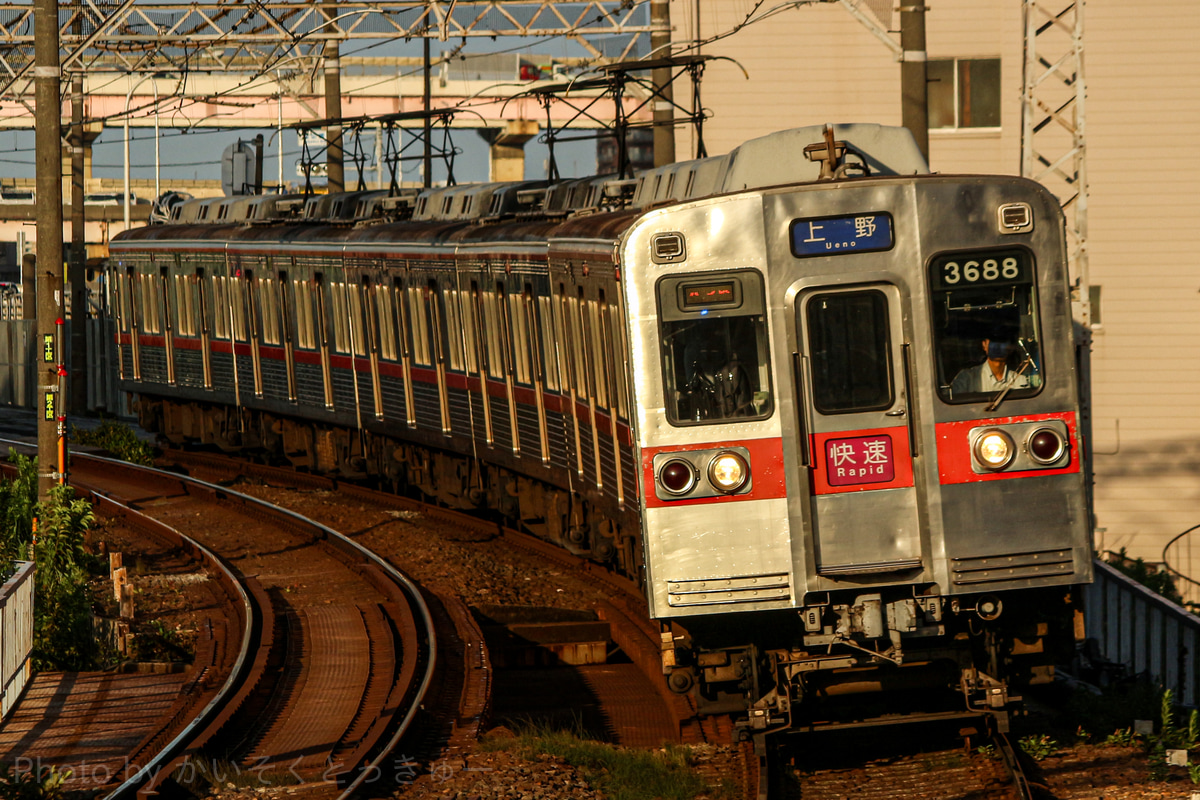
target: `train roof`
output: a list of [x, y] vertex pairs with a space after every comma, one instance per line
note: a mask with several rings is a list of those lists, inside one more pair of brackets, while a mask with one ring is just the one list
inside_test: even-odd
[[[725, 155], [678, 162], [638, 173], [632, 180], [606, 175], [564, 180], [472, 183], [418, 190], [342, 192], [333, 194], [240, 196], [192, 200], [175, 205], [165, 225], [121, 233], [114, 240], [172, 238], [212, 238], [218, 231], [201, 226], [272, 227], [271, 236], [279, 237], [278, 225], [321, 226], [329, 239], [328, 226], [360, 228], [388, 222], [426, 223], [415, 227], [426, 238], [436, 228], [448, 236], [462, 224], [530, 222], [531, 235], [546, 225], [601, 212], [636, 211], [727, 193], [832, 178], [928, 174], [928, 166], [908, 129], [867, 123], [810, 126], [782, 131], [747, 141]], [[832, 175], [825, 157], [830, 142], [836, 145], [838, 173]], [[334, 237], [368, 242], [376, 237], [366, 231]], [[244, 231], [226, 238], [252, 240], [262, 235]], [[302, 240], [308, 237], [298, 229], [284, 238]], [[392, 228], [384, 238], [395, 239], [396, 229]]]

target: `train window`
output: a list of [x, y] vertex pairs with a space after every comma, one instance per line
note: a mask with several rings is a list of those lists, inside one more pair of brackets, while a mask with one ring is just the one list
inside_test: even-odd
[[246, 306], [249, 299], [248, 288], [242, 278], [229, 278], [231, 321], [234, 339], [238, 341], [249, 342], [249, 335], [247, 321], [247, 311]]
[[159, 294], [156, 287], [157, 282], [151, 274], [139, 275], [142, 292], [142, 330], [146, 333], [161, 333], [161, 323]]
[[365, 312], [362, 317], [364, 334], [369, 351], [376, 354], [380, 352], [380, 329], [378, 323], [379, 318], [378, 309], [378, 293], [369, 278], [363, 277], [360, 290]]
[[300, 280], [293, 283], [294, 293], [294, 302], [296, 317], [296, 343], [299, 348], [314, 350], [318, 347], [314, 317], [313, 286], [309, 281]]
[[363, 309], [363, 287], [348, 283], [344, 285], [348, 306], [347, 312], [350, 340], [355, 355], [364, 356], [368, 354], [367, 345], [366, 327]]
[[460, 316], [460, 309], [458, 291], [447, 288], [443, 295], [446, 320], [446, 327], [448, 339], [448, 365], [451, 370], [460, 371], [464, 370], [463, 353], [463, 341], [464, 331], [463, 322]]
[[382, 284], [375, 287], [376, 307], [380, 354], [382, 358], [393, 361], [398, 361], [396, 341], [394, 300], [391, 287]]
[[175, 297], [175, 303], [177, 310], [177, 331], [180, 336], [194, 336], [196, 333], [194, 291], [194, 276], [176, 275], [174, 281]]
[[476, 333], [478, 326], [478, 322], [476, 318], [476, 304], [471, 301], [472, 296], [478, 293], [477, 285], [473, 283], [470, 296], [465, 292], [459, 295], [463, 347], [464, 367], [465, 371], [471, 374], [475, 374], [479, 372], [478, 355], [478, 345]]
[[483, 294], [483, 310], [484, 318], [483, 329], [486, 333], [486, 358], [489, 377], [504, 379], [504, 362], [501, 348], [500, 319], [496, 294], [490, 291]]
[[711, 307], [685, 303], [686, 289], [696, 282], [694, 276], [670, 276], [662, 278], [658, 287], [666, 413], [670, 423], [675, 425], [708, 424], [734, 419], [763, 419], [773, 412], [763, 280], [759, 273], [749, 270], [706, 276], [705, 285], [715, 285], [714, 281], [736, 288], [737, 304], [723, 301]]
[[532, 384], [531, 378], [529, 346], [530, 342], [527, 315], [524, 302], [524, 296], [519, 294], [508, 295], [509, 307], [508, 317], [511, 324], [510, 340], [513, 344], [515, 380], [523, 384]]
[[605, 305], [602, 296], [600, 301], [588, 301], [585, 321], [590, 335], [591, 354], [590, 361], [592, 365], [596, 399], [598, 406], [609, 409], [608, 374], [609, 370], [607, 360], [610, 348], [603, 326], [602, 312]]
[[280, 317], [278, 299], [275, 280], [270, 278], [260, 279], [256, 282], [259, 293], [259, 306], [261, 333], [261, 340], [267, 344], [277, 345], [281, 343], [280, 327], [279, 323]]
[[414, 361], [419, 364], [426, 365], [433, 364], [430, 354], [429, 329], [425, 303], [422, 295], [424, 290], [418, 287], [410, 287], [408, 291], [409, 301], [409, 318], [412, 335]]
[[584, 330], [583, 310], [584, 300], [582, 296], [583, 290], [579, 288], [579, 297], [573, 297], [569, 298], [570, 312], [570, 333], [572, 345], [571, 352], [575, 389], [578, 397], [586, 398], [590, 402], [591, 393], [585, 343]]
[[116, 287], [118, 319], [119, 330], [123, 333], [128, 333], [130, 329], [130, 276], [119, 271], [116, 275]]
[[333, 323], [333, 343], [335, 352], [348, 353], [350, 349], [348, 329], [346, 289], [345, 284], [338, 282], [331, 282], [330, 286], [331, 302], [331, 315]]
[[496, 309], [498, 313], [497, 337], [498, 357], [495, 367], [501, 370], [500, 375], [517, 377], [514, 374], [514, 362], [513, 315], [509, 295], [503, 283], [496, 283]]
[[[618, 417], [628, 419], [629, 405], [629, 389], [627, 381], [627, 373], [621, 360], [615, 358], [613, 368], [613, 382], [616, 395], [615, 402], [618, 412]], [[609, 325], [610, 337], [613, 341], [612, 353], [623, 353], [627, 351], [622, 309], [618, 302], [608, 307], [610, 316]]]
[[1002, 396], [1011, 400], [1036, 394], [1044, 382], [1033, 255], [1022, 248], [942, 254], [931, 259], [929, 272], [938, 393], [948, 403], [991, 402]]
[[554, 343], [561, 340], [556, 334], [559, 327], [554, 311], [555, 306], [549, 296], [544, 295], [537, 298], [538, 308], [538, 315], [541, 326], [541, 335], [544, 346], [543, 359], [545, 372], [544, 376], [545, 388], [550, 391], [559, 391], [561, 387], [559, 376], [559, 366]]
[[287, 289], [289, 282], [287, 272], [281, 271], [278, 274], [278, 280], [275, 284], [276, 291], [275, 303], [278, 310], [278, 317], [280, 328], [280, 342], [287, 344], [294, 343], [292, 315], [293, 308], [289, 308]]
[[886, 296], [878, 290], [816, 295], [807, 304], [807, 332], [811, 363], [814, 405], [821, 414], [834, 414], [886, 409], [894, 403], [894, 394], [888, 328], [888, 304]]
[[227, 278], [220, 276], [213, 276], [213, 300], [214, 318], [213, 337], [219, 339], [228, 339], [230, 335], [230, 318], [228, 310], [230, 301], [227, 290]]

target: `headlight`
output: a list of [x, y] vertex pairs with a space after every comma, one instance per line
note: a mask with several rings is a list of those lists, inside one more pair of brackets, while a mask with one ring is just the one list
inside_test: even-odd
[[1002, 470], [1010, 464], [1015, 454], [1015, 448], [1012, 438], [1005, 432], [998, 430], [989, 430], [981, 434], [975, 442], [974, 451], [975, 456], [982, 466], [991, 470]]
[[731, 452], [725, 452], [717, 454], [710, 463], [708, 470], [708, 477], [710, 482], [716, 490], [726, 493], [733, 493], [742, 488], [748, 481], [750, 472], [748, 463], [741, 455]]
[[665, 490], [674, 495], [681, 495], [691, 490], [695, 484], [696, 480], [695, 470], [690, 463], [678, 458], [667, 462], [659, 469], [658, 480]]
[[1066, 448], [1066, 442], [1061, 433], [1054, 429], [1047, 427], [1034, 430], [1026, 441], [1026, 449], [1032, 459], [1040, 465], [1046, 466], [1054, 463], [1062, 457]]

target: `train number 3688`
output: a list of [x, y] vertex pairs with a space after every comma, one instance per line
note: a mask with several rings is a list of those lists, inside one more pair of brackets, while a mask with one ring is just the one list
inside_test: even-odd
[[942, 267], [943, 272], [942, 279], [945, 284], [974, 283], [981, 281], [1012, 280], [1018, 277], [1020, 273], [1019, 261], [1014, 257], [1009, 257], [1001, 260], [991, 259], [980, 261], [970, 260], [960, 264], [955, 261], [946, 262]]

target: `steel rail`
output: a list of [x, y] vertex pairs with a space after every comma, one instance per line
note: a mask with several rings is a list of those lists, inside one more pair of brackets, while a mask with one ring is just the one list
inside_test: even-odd
[[[385, 560], [364, 546], [335, 530], [302, 515], [232, 489], [180, 474], [95, 455], [74, 453], [75, 458], [95, 460], [135, 471], [140, 471], [192, 484], [218, 495], [232, 496], [249, 505], [264, 508], [310, 527], [356, 552], [365, 560], [383, 572], [410, 597], [411, 604], [419, 613], [427, 643], [428, 655], [420, 685], [414, 699], [388, 741], [368, 764], [350, 766], [359, 773], [338, 796], [338, 800], [345, 800], [353, 795], [369, 775], [381, 773], [380, 767], [383, 761], [395, 748], [407, 732], [426, 697], [437, 666], [437, 637], [433, 617], [416, 584]], [[122, 787], [103, 800], [120, 800]]]
[[[237, 590], [244, 612], [242, 641], [234, 666], [221, 688], [189, 723], [149, 761], [102, 799], [119, 800], [136, 791], [151, 777], [157, 778], [162, 767], [170, 762], [212, 718], [240, 687], [245, 677], [255, 623], [261, 619], [261, 612], [251, 600], [242, 582], [222, 559], [206, 547], [172, 527], [157, 523], [161, 527], [169, 530], [196, 549], [221, 570], [225, 577]], [[88, 490], [131, 516], [147, 517], [142, 513], [101, 492]]]

